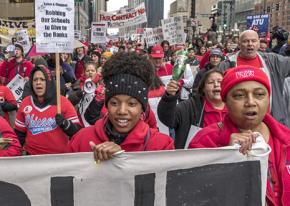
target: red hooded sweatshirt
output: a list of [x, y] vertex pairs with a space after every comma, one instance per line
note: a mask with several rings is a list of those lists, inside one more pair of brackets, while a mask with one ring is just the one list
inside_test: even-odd
[[[281, 124], [268, 114], [266, 114], [263, 121], [268, 127], [270, 131], [270, 138], [269, 143], [272, 149], [269, 158], [269, 165], [275, 165], [274, 171], [270, 171], [270, 175], [268, 175], [266, 196], [268, 206], [290, 206], [290, 139], [289, 135], [290, 133], [290, 129]], [[232, 122], [228, 116], [226, 116], [223, 122], [216, 124], [212, 124], [198, 132], [189, 145], [189, 148], [210, 148], [217, 147], [228, 146], [230, 141], [230, 135], [233, 133], [238, 133], [239, 131], [236, 125]], [[279, 182], [273, 184], [273, 179]], [[276, 177], [276, 178], [272, 175], [273, 173]], [[274, 168], [269, 168], [271, 170]]]
[[[140, 120], [130, 132], [126, 138], [121, 144], [121, 148], [127, 152], [145, 151], [164, 150], [170, 150], [174, 149], [174, 144], [172, 138], [164, 134], [159, 133], [156, 129], [151, 129], [144, 121]], [[80, 130], [72, 139], [69, 144], [69, 148], [71, 152], [88, 152], [92, 151], [89, 142], [92, 141], [96, 144], [99, 144], [104, 142], [109, 141], [109, 139], [105, 131], [105, 124], [107, 120], [107, 117], [104, 117], [96, 122], [94, 126], [87, 127]], [[148, 134], [149, 136], [147, 144], [145, 139]]]

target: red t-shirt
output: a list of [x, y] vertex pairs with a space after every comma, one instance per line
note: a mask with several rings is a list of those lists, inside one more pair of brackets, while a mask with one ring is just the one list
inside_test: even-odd
[[[48, 105], [44, 108], [40, 108], [35, 105], [33, 101], [32, 96], [27, 96], [22, 102], [16, 116], [15, 125], [15, 129], [16, 129], [26, 134], [24, 150], [32, 155], [43, 154], [49, 154], [64, 153], [68, 152], [67, 143], [68, 145], [68, 137], [56, 123], [55, 118], [57, 111], [56, 105]], [[73, 123], [80, 123], [76, 112], [73, 106], [67, 98], [61, 96], [61, 113], [65, 118]]]
[[237, 61], [237, 66], [244, 65], [248, 65], [253, 66], [259, 68], [263, 68], [263, 65], [258, 55], [256, 57], [252, 59], [248, 59], [238, 56]]

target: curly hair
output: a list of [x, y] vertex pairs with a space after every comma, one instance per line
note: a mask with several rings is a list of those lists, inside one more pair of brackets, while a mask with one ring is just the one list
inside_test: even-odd
[[144, 82], [148, 87], [149, 88], [153, 81], [154, 75], [155, 75], [155, 71], [153, 66], [149, 60], [145, 57], [140, 55], [135, 52], [131, 52], [127, 53], [123, 52], [119, 52], [115, 54], [104, 64], [102, 72], [102, 76], [105, 82], [111, 77], [117, 74], [128, 74], [133, 75], [143, 80]]

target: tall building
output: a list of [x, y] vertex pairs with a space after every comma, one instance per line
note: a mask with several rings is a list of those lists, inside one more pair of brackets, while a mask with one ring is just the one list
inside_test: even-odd
[[197, 0], [195, 6], [195, 13], [196, 19], [200, 20], [199, 21], [199, 24], [197, 29], [199, 33], [206, 33], [207, 31], [211, 26], [212, 22], [210, 18], [212, 14], [211, 12], [212, 10], [212, 6], [217, 4], [218, 0], [206, 0], [208, 1]]
[[90, 4], [89, 0], [84, 0], [82, 1], [78, 1], [80, 2], [75, 1], [75, 27], [74, 25], [75, 30], [76, 30], [80, 31], [83, 38], [87, 39], [89, 35], [90, 31], [89, 30], [90, 25], [89, 22], [89, 12]]
[[156, 27], [160, 25], [161, 25], [161, 19], [163, 19], [164, 7], [164, 0], [145, 0], [145, 4], [147, 13], [147, 27], [152, 28]]
[[182, 16], [183, 20], [183, 25], [185, 33], [187, 33], [187, 38], [190, 42], [192, 39], [193, 33], [193, 29], [191, 23], [191, 18], [192, 10], [191, 12], [192, 4], [191, 6], [192, 2], [191, 0], [177, 0], [170, 4], [170, 9], [169, 16], [172, 17], [178, 16]]
[[25, 20], [34, 19], [34, 0], [1, 0], [0, 3], [1, 12], [0, 13], [0, 18], [12, 20]]
[[284, 28], [285, 30], [290, 31], [290, 0], [262, 0], [264, 1], [260, 3], [255, 5], [255, 14], [269, 14], [270, 20], [269, 30], [276, 26], [280, 26]]

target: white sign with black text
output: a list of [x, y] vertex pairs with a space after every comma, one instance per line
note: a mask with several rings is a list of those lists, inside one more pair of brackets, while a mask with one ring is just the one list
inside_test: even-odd
[[106, 36], [107, 30], [107, 22], [92, 22], [91, 27], [91, 43], [96, 43], [105, 44], [107, 40]]
[[35, 9], [36, 31], [36, 48], [37, 52], [60, 53], [72, 53], [74, 44], [74, 0], [68, 0], [61, 2], [61, 4], [59, 0], [36, 0], [35, 3]]

